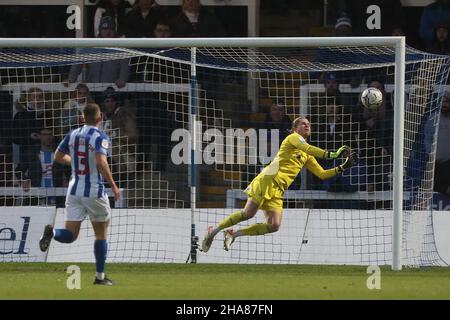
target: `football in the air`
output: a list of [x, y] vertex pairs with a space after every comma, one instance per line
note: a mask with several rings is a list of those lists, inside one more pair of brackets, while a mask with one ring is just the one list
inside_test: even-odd
[[383, 97], [382, 92], [378, 89], [373, 87], [369, 87], [362, 92], [361, 97], [361, 101], [364, 107], [370, 110], [374, 110], [379, 108], [382, 105], [383, 101]]

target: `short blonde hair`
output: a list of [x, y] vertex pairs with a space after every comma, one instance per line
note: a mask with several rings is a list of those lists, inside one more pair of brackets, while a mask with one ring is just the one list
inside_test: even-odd
[[86, 123], [91, 125], [95, 125], [97, 121], [97, 120], [101, 113], [100, 108], [97, 104], [93, 103], [88, 103], [85, 107], [83, 111], [83, 113]]
[[292, 128], [291, 128], [292, 130], [295, 129], [299, 122], [299, 121], [304, 119], [309, 120], [304, 116], [300, 116], [296, 118], [295, 118], [292, 123]]

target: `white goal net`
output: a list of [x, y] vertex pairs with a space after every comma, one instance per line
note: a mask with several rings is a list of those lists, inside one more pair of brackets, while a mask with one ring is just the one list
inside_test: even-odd
[[[96, 102], [101, 106], [104, 118], [101, 128], [113, 138], [110, 160], [114, 177], [122, 190], [123, 200], [114, 204], [108, 261], [125, 262], [184, 262], [190, 253], [195, 251], [196, 236], [202, 239], [208, 226], [217, 224], [229, 214], [244, 206], [246, 196], [242, 191], [275, 155], [294, 118], [304, 114], [310, 121], [313, 128], [309, 143], [330, 151], [346, 144], [359, 153], [359, 164], [335, 178], [323, 181], [304, 169], [285, 194], [282, 226], [278, 232], [262, 236], [238, 238], [229, 253], [223, 250], [222, 235], [218, 235], [208, 254], [197, 252], [197, 262], [262, 263], [392, 264], [393, 244], [393, 201], [395, 187], [393, 177], [395, 93], [395, 49], [387, 46], [329, 45], [305, 47], [259, 47], [249, 42], [248, 46], [197, 47], [194, 54], [189, 45], [158, 48], [115, 48], [97, 45], [85, 48], [23, 48], [0, 45], [1, 113], [2, 128], [0, 144], [0, 201], [3, 206], [22, 206], [28, 211], [37, 206], [56, 207], [56, 226], [62, 226], [65, 189], [68, 180], [67, 169], [49, 161], [56, 145], [70, 130], [81, 125], [80, 111], [87, 102]], [[435, 244], [432, 207], [435, 149], [441, 102], [450, 66], [449, 58], [406, 48], [403, 150], [403, 177], [402, 261], [404, 265], [446, 265]], [[92, 229], [85, 223], [78, 241], [69, 245], [52, 243], [47, 261], [92, 261]], [[384, 104], [378, 109], [369, 111], [360, 104], [360, 93], [369, 86], [383, 90]], [[103, 67], [103, 73], [116, 72], [114, 81], [92, 81], [92, 72]], [[342, 159], [318, 162], [326, 169], [341, 164]], [[0, 251], [5, 252], [16, 242], [0, 240]], [[264, 214], [260, 213], [241, 226], [264, 221]], [[0, 256], [5, 262], [18, 258], [11, 252]], [[32, 261], [31, 256], [21, 255], [21, 260]]]

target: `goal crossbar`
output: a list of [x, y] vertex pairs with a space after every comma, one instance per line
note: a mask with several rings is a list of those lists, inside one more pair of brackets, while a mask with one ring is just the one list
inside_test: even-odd
[[79, 38], [75, 39], [67, 38], [49, 38], [45, 39], [27, 38], [0, 38], [0, 47], [31, 48], [63, 47], [68, 48], [94, 47], [98, 46], [107, 47], [140, 48], [183, 47], [291, 47], [306, 47], [329, 46], [382, 46], [391, 47], [402, 46], [405, 37], [296, 37], [273, 37], [247, 38], [238, 37], [234, 38], [148, 38]]

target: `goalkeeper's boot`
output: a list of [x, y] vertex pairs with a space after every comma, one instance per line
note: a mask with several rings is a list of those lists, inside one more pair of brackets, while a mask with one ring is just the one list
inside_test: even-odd
[[42, 236], [41, 237], [39, 243], [40, 250], [43, 252], [47, 251], [49, 247], [51, 241], [54, 235], [53, 231], [53, 227], [50, 225], [46, 225]]
[[233, 230], [231, 229], [227, 229], [229, 230], [224, 231], [224, 249], [225, 251], [229, 251], [231, 248], [232, 242], [233, 244], [235, 237], [234, 239]]
[[213, 226], [209, 226], [207, 230], [207, 233], [204, 238], [202, 242], [202, 246], [201, 251], [205, 252], [206, 254], [210, 248], [214, 238], [213, 238], [212, 234], [213, 228]]
[[96, 284], [101, 285], [112, 286], [114, 284], [113, 281], [106, 277], [106, 274], [104, 278], [105, 279], [98, 279], [96, 276], [93, 284], [96, 285]]

